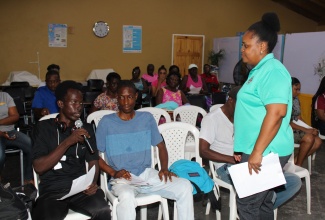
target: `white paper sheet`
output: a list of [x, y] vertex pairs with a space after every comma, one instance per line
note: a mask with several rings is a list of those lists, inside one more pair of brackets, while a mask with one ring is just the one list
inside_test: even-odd
[[234, 165], [228, 168], [230, 174], [239, 198], [243, 198], [275, 187], [286, 183], [282, 170], [279, 159], [278, 154], [271, 153], [264, 157], [263, 156], [261, 170], [257, 175], [253, 170], [251, 176], [249, 173], [248, 166], [247, 162]]
[[292, 122], [302, 127], [307, 128], [313, 128], [311, 127], [307, 124], [304, 122], [298, 119], [297, 121], [293, 120]]
[[69, 197], [74, 195], [87, 189], [87, 188], [93, 181], [95, 173], [95, 166], [93, 166], [88, 172], [87, 174], [83, 175], [78, 178], [73, 180], [71, 188], [69, 193], [61, 198], [57, 200], [62, 200]]
[[149, 182], [146, 181], [138, 176], [135, 175], [131, 173], [131, 179], [129, 180], [127, 180], [123, 178], [115, 179], [111, 181], [110, 180], [110, 184], [114, 185], [115, 184], [127, 184], [132, 185], [138, 187], [149, 187], [151, 186]]

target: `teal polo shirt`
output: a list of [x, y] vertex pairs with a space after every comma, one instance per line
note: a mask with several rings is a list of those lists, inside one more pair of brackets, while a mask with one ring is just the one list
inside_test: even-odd
[[266, 115], [266, 106], [269, 104], [287, 104], [287, 111], [286, 115], [283, 119], [279, 131], [264, 152], [263, 157], [271, 152], [277, 153], [281, 156], [286, 156], [292, 154], [294, 146], [293, 136], [293, 132], [290, 125], [290, 120], [292, 108], [292, 96], [291, 77], [289, 73], [281, 62], [275, 59], [273, 53], [271, 53], [266, 56], [251, 70], [247, 80], [237, 95], [234, 123], [234, 152], [242, 152], [246, 154], [251, 154], [254, 148], [255, 144], [260, 132], [263, 121]]

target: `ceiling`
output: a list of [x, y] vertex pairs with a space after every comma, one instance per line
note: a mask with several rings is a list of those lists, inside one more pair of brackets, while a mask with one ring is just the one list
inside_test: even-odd
[[319, 25], [325, 25], [325, 0], [271, 0], [278, 3], [295, 12], [301, 15], [314, 21]]

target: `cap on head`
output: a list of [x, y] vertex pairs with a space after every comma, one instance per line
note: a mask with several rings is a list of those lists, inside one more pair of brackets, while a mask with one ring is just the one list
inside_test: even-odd
[[188, 69], [197, 68], [199, 67], [195, 64], [190, 64], [188, 67]]
[[241, 86], [237, 86], [233, 88], [229, 91], [228, 95], [230, 95], [228, 96], [235, 100], [237, 99], [237, 95], [239, 91], [241, 88]]

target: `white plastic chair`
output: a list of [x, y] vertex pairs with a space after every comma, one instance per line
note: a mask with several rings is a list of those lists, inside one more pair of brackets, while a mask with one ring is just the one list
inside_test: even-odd
[[[220, 192], [219, 187], [222, 187], [227, 189], [230, 191], [229, 202], [229, 220], [235, 220], [237, 219], [237, 215], [236, 196], [236, 192], [232, 184], [227, 183], [222, 180], [218, 178], [214, 165], [215, 164], [211, 161], [209, 161], [209, 165], [213, 180], [215, 183], [215, 185], [219, 192], [220, 195]], [[221, 219], [221, 214], [219, 210], [216, 210], [216, 215], [217, 219]], [[210, 211], [210, 203], [207, 204], [206, 215], [208, 215]]]
[[[207, 113], [203, 108], [196, 106], [190, 105], [186, 105], [188, 106], [181, 106], [175, 109], [173, 113], [174, 122], [175, 120], [176, 122], [178, 114], [180, 117], [180, 121], [183, 122], [196, 126], [196, 123], [198, 115], [200, 114], [204, 117]], [[189, 134], [186, 141], [185, 152], [186, 152], [185, 157], [186, 155], [185, 159], [190, 159], [194, 157], [195, 147], [193, 136]]]
[[166, 122], [167, 123], [171, 122], [171, 118], [167, 111], [166, 111], [163, 109], [152, 107], [143, 107], [145, 108], [141, 108], [136, 111], [144, 112], [148, 112], [152, 114], [156, 121], [156, 122], [158, 126], [159, 121], [162, 116], [165, 118]]
[[[162, 124], [158, 126], [159, 131], [163, 137], [168, 154], [168, 168], [171, 164], [180, 159], [186, 159], [185, 154], [185, 147], [186, 139], [189, 133], [193, 134], [194, 142], [194, 151], [196, 160], [202, 167], [202, 159], [199, 154], [199, 130], [194, 126], [187, 123], [179, 122], [173, 122], [169, 123]], [[177, 215], [176, 202], [174, 205], [174, 220], [177, 220]], [[157, 152], [158, 164], [159, 170], [161, 167], [159, 157], [159, 152]]]
[[90, 122], [94, 121], [95, 118], [102, 117], [105, 115], [109, 114], [116, 113], [116, 111], [110, 110], [99, 110], [97, 111], [96, 111], [88, 115], [87, 119], [87, 123], [92, 123]]
[[[311, 161], [314, 160], [315, 160], [316, 152], [311, 155], [309, 155], [307, 159], [308, 163], [308, 169], [310, 176], [312, 172], [311, 171]], [[295, 123], [300, 126], [307, 128], [313, 128], [311, 127], [305, 123], [303, 121], [299, 120], [297, 122], [294, 120], [293, 119], [293, 123]], [[300, 146], [300, 144], [294, 144], [294, 148], [299, 148]], [[324, 138], [325, 140], [325, 135]]]
[[[74, 210], [69, 209], [67, 216], [66, 215], [65, 220], [87, 220], [91, 217], [77, 212], [72, 211]], [[35, 186], [38, 191], [39, 189], [39, 183], [40, 181], [39, 176], [35, 171], [33, 168], [34, 182]], [[37, 198], [39, 195], [37, 191], [37, 193]]]
[[116, 111], [110, 110], [99, 110], [97, 111], [96, 111], [88, 115], [87, 119], [87, 123], [88, 123], [92, 124], [90, 123], [94, 122], [95, 126], [93, 124], [93, 129], [95, 133], [96, 130], [96, 126], [97, 128], [98, 123], [104, 115], [106, 115], [116, 113]]
[[46, 115], [40, 118], [39, 121], [41, 121], [52, 118], [56, 118], [59, 113], [51, 113], [53, 114]]
[[305, 178], [306, 190], [307, 208], [307, 214], [311, 214], [311, 190], [310, 179], [310, 175], [307, 169], [304, 168], [296, 165], [294, 163], [294, 154], [293, 152], [290, 158], [289, 157], [288, 163], [284, 166], [283, 170], [286, 172], [294, 173], [295, 174], [301, 178]]
[[[141, 220], [146, 220], [147, 218], [147, 205], [153, 203], [160, 202], [158, 217], [159, 220], [161, 219], [161, 210], [162, 208], [162, 213], [164, 220], [169, 220], [169, 215], [167, 199], [164, 198], [159, 195], [137, 194], [136, 199], [137, 203], [140, 208]], [[107, 175], [105, 172], [101, 172], [101, 188], [104, 192], [106, 197], [107, 197], [111, 210], [112, 220], [117, 220], [117, 211], [116, 209], [119, 202], [117, 197], [109, 190], [108, 191]], [[101, 151], [100, 155], [103, 159], [103, 160], [107, 162], [105, 154]], [[151, 153], [152, 159], [154, 153], [153, 149], [152, 148]], [[152, 168], [154, 165], [154, 163], [152, 163]]]
[[216, 110], [224, 105], [225, 104], [214, 104], [216, 105], [212, 105], [209, 110], [209, 112], [211, 112]]

